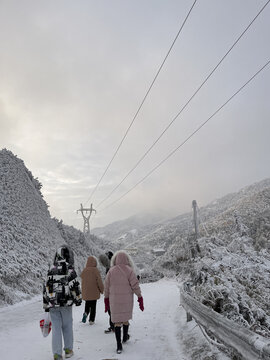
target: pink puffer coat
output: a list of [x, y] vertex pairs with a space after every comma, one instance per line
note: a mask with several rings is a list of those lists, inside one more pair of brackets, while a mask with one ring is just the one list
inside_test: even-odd
[[118, 251], [113, 257], [111, 261], [112, 266], [107, 275], [105, 281], [105, 290], [104, 294], [105, 298], [109, 298], [111, 314], [112, 323], [125, 322], [132, 319], [133, 303], [133, 296], [134, 292], [138, 297], [141, 297], [141, 291], [138, 280], [134, 271], [132, 267], [132, 261], [126, 252], [122, 251]]
[[87, 262], [86, 266], [83, 270], [81, 274], [82, 284], [82, 296], [83, 300], [96, 300], [100, 298], [100, 293], [103, 293], [104, 289], [103, 283], [100, 274], [99, 270], [97, 268], [97, 262], [94, 256], [89, 256]]

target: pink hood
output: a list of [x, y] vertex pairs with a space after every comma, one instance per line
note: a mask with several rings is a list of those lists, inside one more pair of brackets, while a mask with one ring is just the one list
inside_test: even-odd
[[121, 251], [116, 252], [113, 256], [111, 260], [111, 267], [117, 265], [126, 265], [130, 267], [134, 270], [135, 270], [135, 267], [133, 262], [131, 258], [128, 254], [128, 253], [123, 250], [119, 250]]

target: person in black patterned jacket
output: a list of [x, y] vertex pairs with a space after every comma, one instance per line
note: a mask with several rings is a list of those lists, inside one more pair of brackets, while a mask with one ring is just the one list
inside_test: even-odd
[[48, 272], [43, 291], [43, 308], [50, 313], [52, 325], [52, 351], [53, 349], [54, 360], [62, 360], [62, 335], [64, 339], [64, 344], [65, 358], [70, 358], [73, 354], [73, 330], [72, 307], [73, 303], [77, 306], [81, 305], [82, 301], [81, 291], [76, 272], [74, 268], [74, 255], [72, 250], [66, 245], [62, 245], [56, 252], [53, 265]]

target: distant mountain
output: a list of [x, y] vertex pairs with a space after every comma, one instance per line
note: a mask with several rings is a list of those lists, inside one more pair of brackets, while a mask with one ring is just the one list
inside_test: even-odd
[[134, 215], [126, 219], [114, 222], [103, 227], [93, 228], [92, 233], [100, 237], [114, 242], [118, 240], [125, 239], [130, 236], [132, 239], [134, 235], [138, 235], [137, 232], [144, 227], [148, 228], [161, 221], [164, 220], [164, 216], [160, 215], [144, 214], [140, 214], [138, 215]]
[[80, 231], [65, 225], [61, 221], [51, 218], [47, 205], [42, 196], [41, 189], [42, 185], [25, 166], [24, 162], [4, 148], [0, 153], [0, 246], [1, 250], [0, 257], [0, 305], [17, 302], [35, 294], [41, 293], [42, 279], [48, 268], [48, 263], [52, 263], [53, 256], [57, 247], [64, 243], [69, 244], [75, 253], [75, 263], [78, 271], [84, 266], [88, 255], [93, 253], [97, 254], [101, 251], [92, 239], [86, 239]]
[[[257, 239], [260, 233], [259, 228], [264, 227], [263, 222], [259, 220], [263, 214], [268, 212], [269, 208], [270, 179], [266, 179], [262, 181], [246, 187], [235, 193], [229, 194], [219, 199], [212, 202], [208, 205], [201, 208], [198, 211], [200, 236], [208, 235], [214, 233], [218, 230], [228, 231], [230, 226], [235, 223], [235, 219], [237, 218], [248, 226], [250, 234]], [[111, 241], [121, 247], [141, 246], [146, 247], [150, 250], [154, 247], [163, 247], [166, 249], [175, 242], [176, 237], [187, 237], [189, 233], [193, 233], [192, 211], [164, 221], [157, 218], [152, 221], [147, 217], [144, 219], [143, 215], [130, 217], [130, 218], [107, 225], [106, 227], [93, 229], [93, 233], [100, 237]]]

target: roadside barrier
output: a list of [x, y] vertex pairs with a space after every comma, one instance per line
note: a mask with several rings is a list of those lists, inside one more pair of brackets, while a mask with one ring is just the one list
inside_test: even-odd
[[258, 360], [256, 359], [270, 360], [270, 341], [262, 336], [251, 331], [224, 317], [210, 308], [200, 303], [188, 294], [189, 287], [187, 282], [180, 290], [180, 298], [181, 304], [187, 312], [187, 318], [188, 322], [192, 318], [200, 325], [211, 332], [219, 341], [234, 349], [240, 354], [241, 354], [244, 360]]

